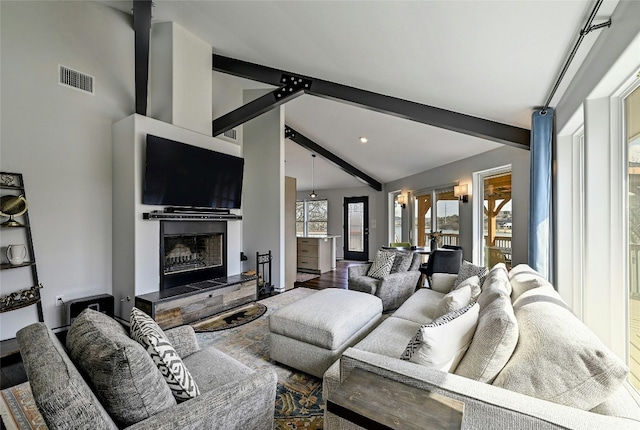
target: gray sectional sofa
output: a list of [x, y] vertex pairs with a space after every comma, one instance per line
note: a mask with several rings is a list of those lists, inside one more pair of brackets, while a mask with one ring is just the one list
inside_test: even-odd
[[270, 370], [255, 371], [212, 347], [201, 349], [191, 326], [182, 326], [164, 332], [197, 383], [201, 394], [193, 399], [177, 403], [150, 355], [114, 320], [98, 312], [86, 309], [73, 324], [83, 323], [82, 331], [71, 328], [67, 337], [68, 350], [42, 322], [22, 328], [17, 335], [24, 364], [36, 404], [49, 429], [185, 429], [271, 429], [273, 425], [277, 376]]
[[[530, 267], [522, 264], [508, 272], [502, 263], [489, 271], [477, 301], [480, 310], [473, 338], [464, 356], [452, 373], [434, 369], [400, 358], [422, 325], [429, 324], [444, 294], [425, 288], [419, 290], [361, 341], [344, 352], [341, 358], [326, 371], [323, 378], [323, 394], [325, 399], [346, 379], [354, 368], [360, 368], [409, 385], [438, 393], [464, 403], [463, 429], [640, 429], [640, 400], [626, 378], [628, 369], [570, 310], [553, 287]], [[361, 428], [325, 410], [325, 430]]]

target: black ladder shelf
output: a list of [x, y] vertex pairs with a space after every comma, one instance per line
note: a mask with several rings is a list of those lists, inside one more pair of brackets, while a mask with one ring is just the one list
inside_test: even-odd
[[[28, 268], [31, 274], [31, 285], [21, 289], [7, 288], [4, 284], [0, 295], [0, 313], [8, 312], [30, 306], [36, 305], [39, 322], [44, 322], [40, 291], [42, 287], [38, 277], [31, 226], [29, 218], [29, 210], [17, 217], [17, 222], [11, 223], [3, 222], [0, 226], [4, 232], [19, 230], [24, 232], [23, 240], [27, 249], [27, 260], [20, 264], [13, 265], [8, 262], [0, 264], [0, 270], [24, 270]], [[23, 175], [19, 173], [0, 172], [0, 191], [3, 196], [23, 196], [28, 203], [24, 184]], [[0, 357], [5, 357], [19, 352], [17, 341], [14, 338], [0, 341]], [[3, 242], [3, 250], [8, 244]]]

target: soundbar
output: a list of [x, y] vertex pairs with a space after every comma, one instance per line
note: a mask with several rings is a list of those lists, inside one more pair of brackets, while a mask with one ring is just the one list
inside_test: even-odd
[[164, 212], [167, 213], [209, 213], [209, 214], [213, 213], [217, 213], [230, 214], [230, 210], [228, 209], [205, 208], [199, 207], [165, 207]]
[[240, 215], [220, 213], [177, 213], [155, 212], [151, 212], [149, 213], [143, 213], [143, 219], [148, 220], [192, 220], [196, 221], [201, 220], [205, 221], [208, 220], [242, 220], [242, 216]]

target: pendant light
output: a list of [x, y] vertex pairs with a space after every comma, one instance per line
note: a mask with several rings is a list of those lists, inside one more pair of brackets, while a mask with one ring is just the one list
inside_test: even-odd
[[316, 198], [317, 196], [316, 192], [315, 194], [314, 177], [314, 162], [316, 155], [312, 153], [312, 192], [309, 196], [312, 198]]

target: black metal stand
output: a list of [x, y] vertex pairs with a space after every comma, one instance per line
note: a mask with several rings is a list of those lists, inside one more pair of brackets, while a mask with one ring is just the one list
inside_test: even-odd
[[258, 277], [258, 297], [266, 296], [270, 296], [274, 290], [274, 286], [272, 284], [272, 269], [271, 265], [272, 261], [271, 249], [267, 253], [261, 255], [258, 251], [256, 254], [256, 273]]

